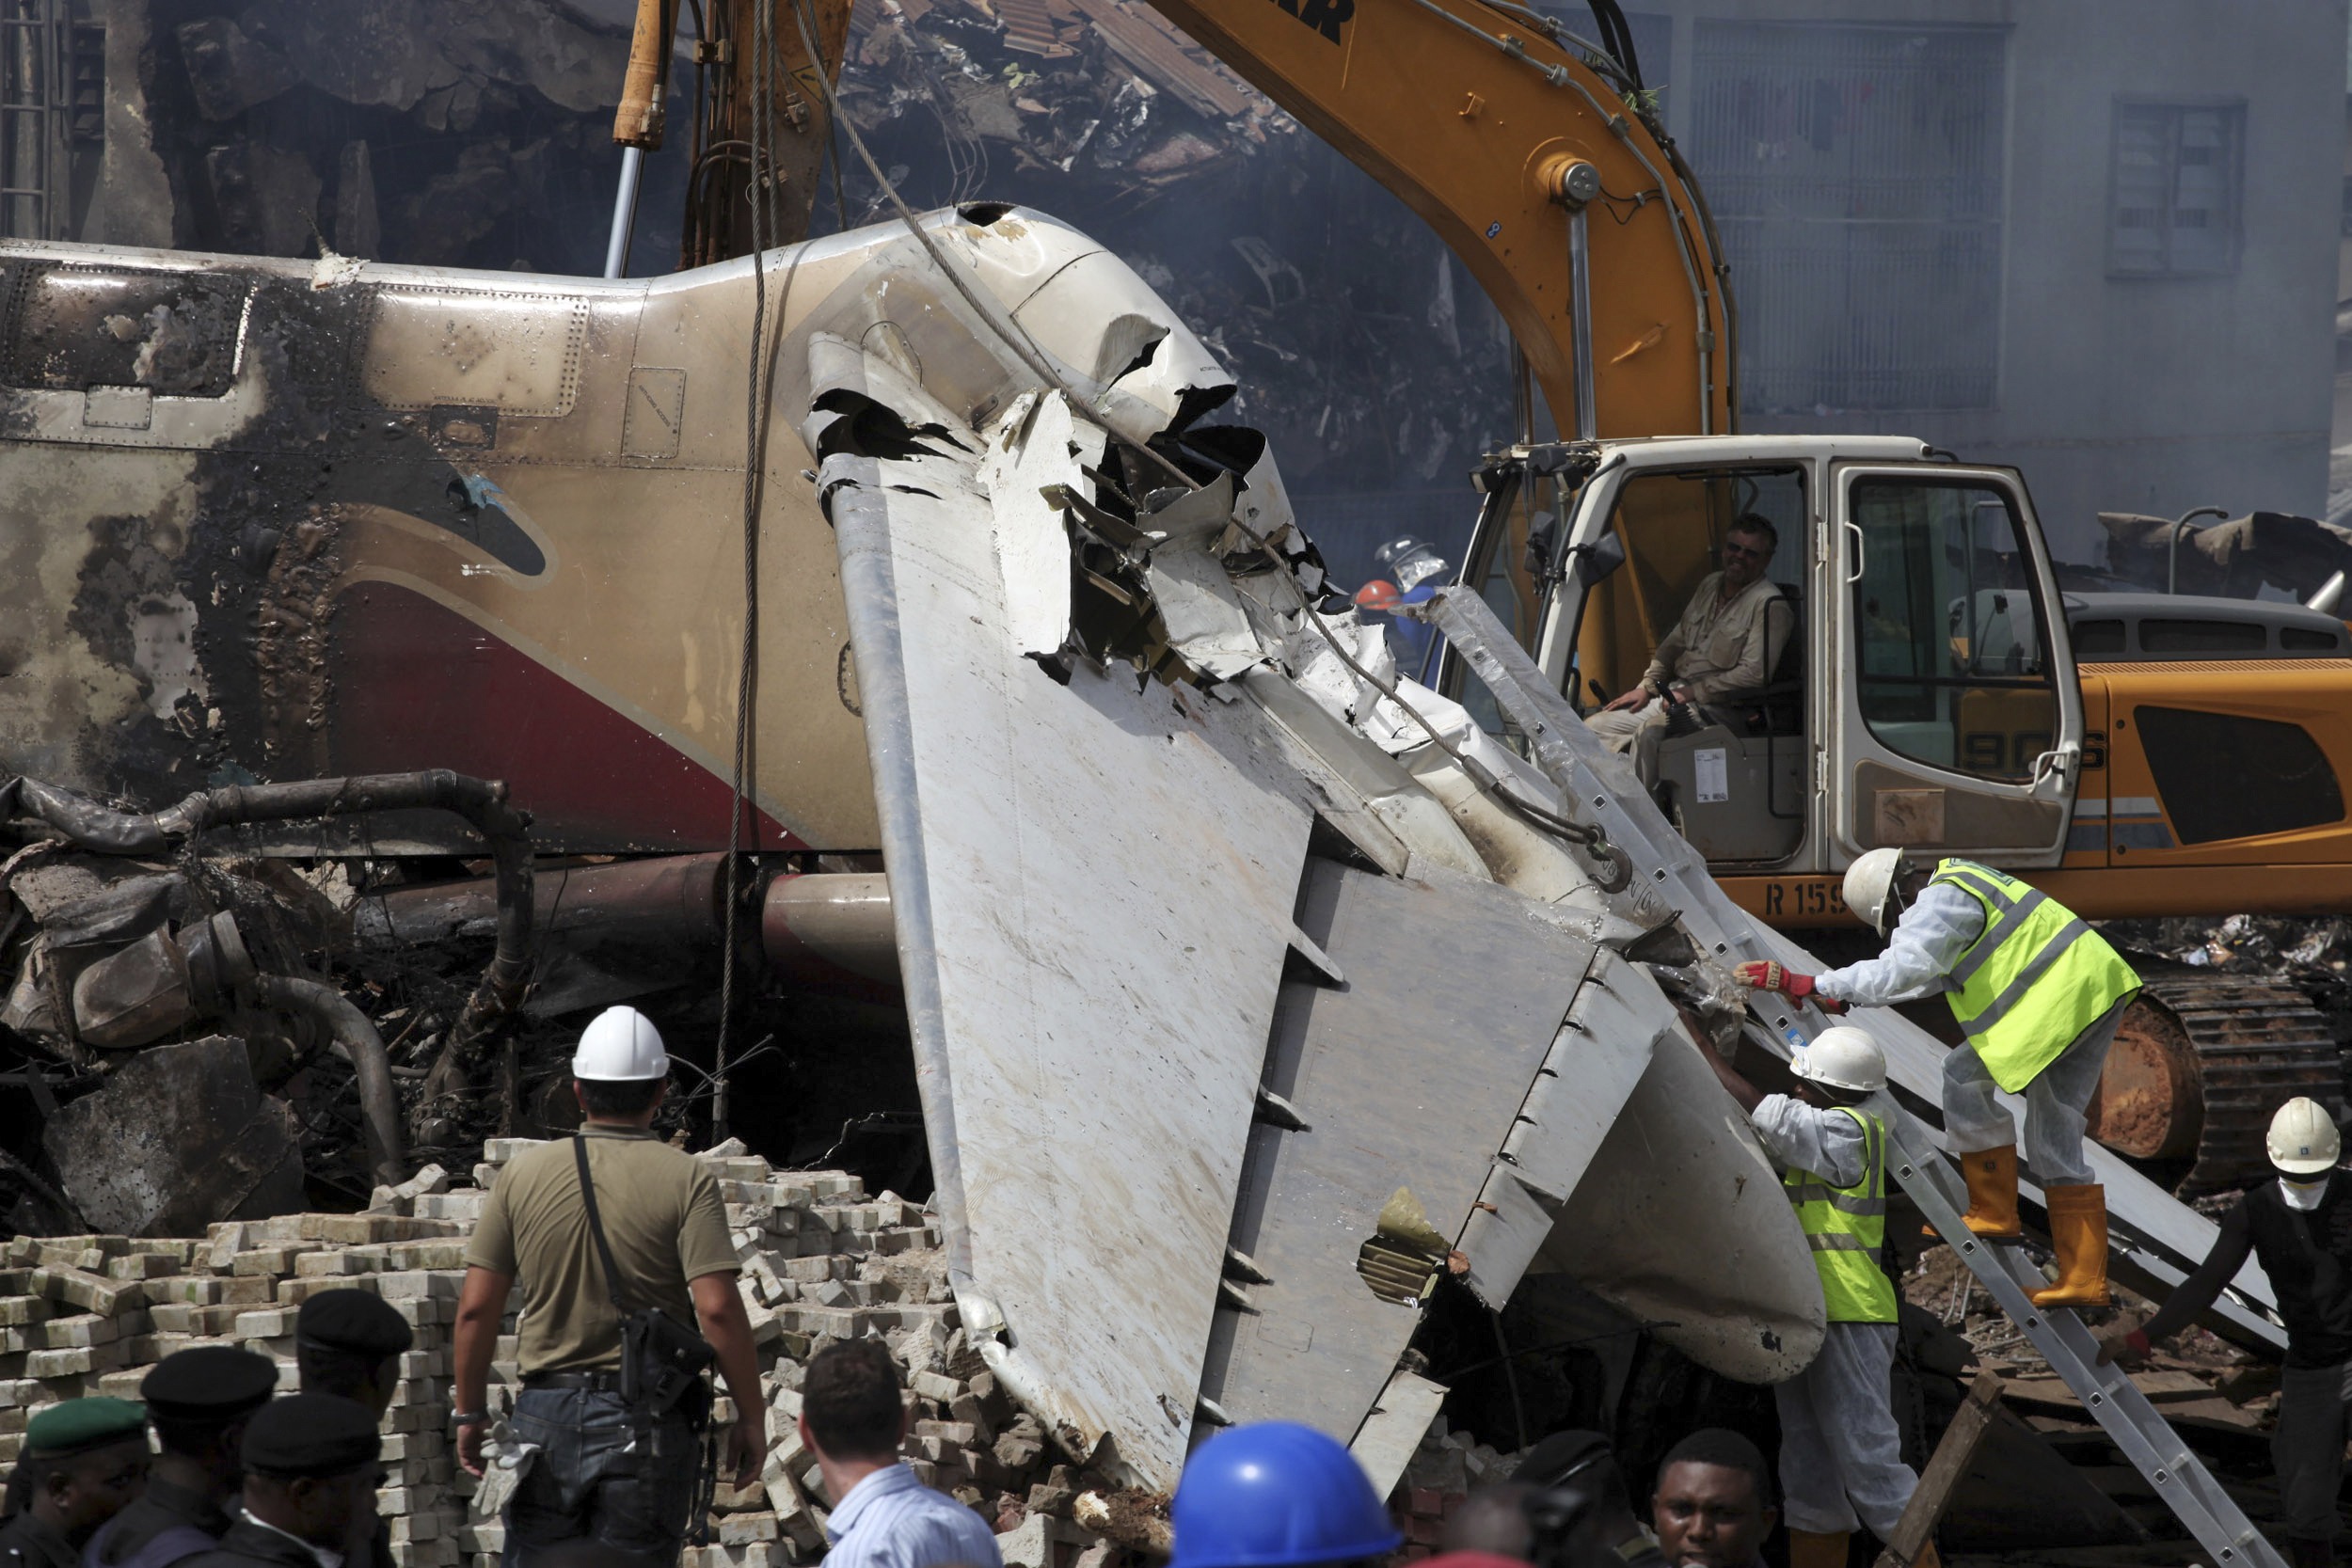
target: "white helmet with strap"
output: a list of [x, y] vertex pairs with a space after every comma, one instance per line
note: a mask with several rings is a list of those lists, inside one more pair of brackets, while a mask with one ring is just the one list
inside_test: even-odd
[[1883, 1087], [1887, 1077], [1883, 1049], [1867, 1031], [1853, 1025], [1836, 1025], [1826, 1030], [1796, 1053], [1790, 1070], [1801, 1079], [1853, 1093], [1872, 1093]]
[[2335, 1167], [2342, 1154], [2342, 1137], [2333, 1118], [2323, 1105], [2309, 1098], [2298, 1097], [2286, 1101], [2272, 1117], [2266, 1140], [2267, 1152], [2273, 1165], [2289, 1176], [2303, 1177], [2318, 1175]]
[[1856, 859], [1845, 871], [1842, 891], [1848, 908], [1884, 937], [1894, 913], [1894, 886], [1904, 866], [1904, 852], [1896, 847], [1870, 849]]

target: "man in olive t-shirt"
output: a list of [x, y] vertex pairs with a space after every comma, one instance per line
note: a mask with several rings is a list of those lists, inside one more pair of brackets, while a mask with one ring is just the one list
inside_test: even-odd
[[[664, 1421], [641, 1444], [620, 1396], [621, 1324], [587, 1221], [573, 1140], [561, 1139], [526, 1152], [501, 1171], [470, 1240], [454, 1338], [459, 1457], [470, 1473], [481, 1476], [488, 1371], [508, 1296], [518, 1278], [524, 1291], [519, 1356], [523, 1386], [512, 1418], [516, 1436], [540, 1449], [505, 1512], [509, 1565], [522, 1568], [561, 1542], [591, 1538], [660, 1568], [675, 1560], [690, 1524], [699, 1436], [683, 1416]], [[584, 1031], [573, 1066], [591, 1180], [628, 1313], [657, 1307], [680, 1324], [699, 1322], [738, 1409], [720, 1461], [720, 1477], [744, 1486], [757, 1471], [766, 1448], [765, 1418], [750, 1326], [736, 1283], [738, 1265], [715, 1181], [696, 1160], [655, 1138], [650, 1126], [667, 1090], [668, 1059], [657, 1030], [632, 1008], [610, 1007]]]

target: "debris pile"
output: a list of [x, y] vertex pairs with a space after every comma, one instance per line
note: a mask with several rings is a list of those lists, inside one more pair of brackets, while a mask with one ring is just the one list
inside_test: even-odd
[[[494, 784], [429, 772], [204, 791], [151, 816], [119, 812], [39, 780], [0, 778], [0, 831], [21, 843], [0, 862], [0, 1084], [20, 1091], [0, 1097], [0, 1216], [26, 1234], [197, 1235], [211, 1222], [368, 1205], [372, 1191], [430, 1163], [464, 1169], [484, 1136], [567, 1131], [578, 1119], [565, 1066], [583, 1014], [622, 1000], [637, 1002], [683, 1042], [715, 1033], [723, 855], [532, 862], [523, 822]], [[912, 1083], [895, 1088], [854, 1044], [897, 1026], [886, 1006], [862, 1024], [819, 1010], [829, 986], [887, 1000], [889, 974], [827, 934], [825, 891], [859, 878], [807, 876], [835, 857], [813, 857], [759, 873], [787, 890], [767, 921], [789, 930], [788, 963], [758, 972], [791, 983], [747, 996], [738, 1022], [778, 1037], [771, 1064], [739, 1082], [739, 1109], [798, 1164], [817, 1164], [847, 1121], [901, 1117], [827, 1162], [850, 1164], [882, 1185], [927, 1191]], [[463, 858], [318, 854], [320, 840], [350, 828], [357, 849], [420, 803], [471, 819], [439, 829]], [[702, 1122], [708, 1084], [665, 1105], [661, 1132]], [[834, 971], [839, 958], [881, 977]]]
[[[0, 1009], [0, 1036], [18, 1049], [47, 1167], [0, 1162], [17, 1198], [16, 1229], [184, 1235], [215, 1220], [263, 1218], [301, 1208], [316, 1176], [360, 1206], [373, 1186], [408, 1176], [410, 1122], [449, 1129], [465, 1120], [424, 1114], [440, 1101], [511, 1119], [515, 1097], [472, 1094], [511, 1026], [531, 973], [532, 867], [524, 816], [506, 808], [502, 787], [441, 771], [199, 791], [160, 814], [123, 813], [35, 779], [0, 779], [0, 811], [22, 844], [0, 866], [8, 911], [0, 952], [14, 975]], [[479, 978], [445, 974], [434, 1029], [418, 1034], [415, 1015], [395, 1040], [432, 1053], [429, 1064], [397, 1065], [375, 1022], [327, 974], [354, 953], [349, 880], [339, 865], [304, 872], [290, 862], [240, 853], [207, 833], [421, 807], [466, 818], [490, 850], [495, 957], [456, 958]]]
[[906, 120], [969, 196], [994, 192], [1000, 159], [1017, 169], [1068, 178], [1070, 188], [1095, 200], [1151, 193], [1269, 150], [1287, 155], [1299, 126], [1146, 5], [1110, 0], [883, 0], [854, 10], [842, 83], [843, 107], [861, 132], [877, 135]]
[[[379, 1500], [401, 1568], [495, 1568], [504, 1539], [494, 1515], [467, 1507], [474, 1485], [455, 1465], [450, 1445], [451, 1343], [466, 1239], [501, 1168], [535, 1140], [489, 1139], [471, 1185], [457, 1185], [437, 1165], [377, 1192], [371, 1210], [355, 1214], [297, 1213], [213, 1226], [205, 1238], [17, 1237], [0, 1250], [0, 1463], [12, 1462], [30, 1411], [52, 1402], [101, 1393], [135, 1398], [147, 1370], [171, 1352], [205, 1344], [241, 1345], [278, 1363], [281, 1390], [296, 1386], [293, 1330], [301, 1301], [326, 1289], [364, 1289], [390, 1302], [416, 1330], [385, 1425], [387, 1481]], [[906, 1374], [913, 1413], [908, 1461], [921, 1478], [978, 1510], [999, 1532], [1007, 1562], [1024, 1568], [1071, 1568], [1089, 1549], [1099, 1568], [1117, 1539], [1148, 1540], [1165, 1511], [1068, 1463], [1034, 1418], [1018, 1411], [964, 1336], [948, 1290], [936, 1221], [891, 1193], [869, 1196], [849, 1172], [777, 1170], [733, 1140], [699, 1156], [721, 1186], [758, 1353], [771, 1444], [759, 1481], [749, 1488], [720, 1490], [708, 1544], [688, 1551], [684, 1568], [752, 1568], [810, 1560], [822, 1546], [825, 1505], [814, 1459], [798, 1438], [799, 1384], [807, 1357], [834, 1338], [882, 1336]], [[519, 1385], [516, 1319], [510, 1310], [493, 1360], [491, 1406], [502, 1414]], [[717, 1421], [733, 1418], [723, 1394]]]
[[2312, 918], [2235, 914], [2217, 921], [2203, 917], [2175, 917], [2104, 922], [2103, 934], [2136, 958], [2142, 955], [2194, 970], [2260, 978], [2304, 992], [2340, 1042], [2352, 1039], [2352, 978], [2346, 975], [2352, 960], [2352, 920], [2338, 916]]
[[[1967, 1340], [1975, 1365], [2001, 1375], [2006, 1439], [1984, 1451], [2012, 1458], [1979, 1459], [1971, 1487], [2004, 1498], [2041, 1536], [2016, 1545], [2066, 1546], [2068, 1562], [2185, 1562], [2199, 1560], [2169, 1508], [2116, 1452], [2106, 1433], [1987, 1295], [1951, 1249], [1934, 1245], [1901, 1281], [1907, 1306]], [[2249, 1355], [2202, 1327], [2185, 1329], [2132, 1370], [2132, 1380], [2258, 1524], [2277, 1539], [2281, 1506], [2269, 1472], [2267, 1444], [2278, 1403], [2279, 1374], [2276, 1365]], [[1961, 1506], [1951, 1528], [1979, 1537], [1971, 1544], [1993, 1550], [2001, 1524]], [[2122, 1286], [2114, 1286], [2117, 1322], [2146, 1321], [2154, 1306]], [[2063, 1463], [2017, 1463], [2022, 1452]]]
[[2106, 535], [2107, 568], [2126, 585], [2148, 591], [2252, 598], [2269, 587], [2307, 601], [2337, 575], [2352, 571], [2352, 528], [2294, 515], [2256, 512], [2232, 519], [2183, 526], [2177, 519], [2122, 513], [2101, 513], [2097, 519]]
[[1510, 1480], [1522, 1454], [1505, 1454], [1462, 1432], [1451, 1430], [1442, 1414], [1422, 1438], [1390, 1502], [1405, 1539], [1397, 1560], [1409, 1563], [1438, 1553], [1448, 1520], [1471, 1491]]

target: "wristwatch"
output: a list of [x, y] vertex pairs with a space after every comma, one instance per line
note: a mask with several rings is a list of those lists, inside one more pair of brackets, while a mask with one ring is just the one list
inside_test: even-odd
[[451, 1418], [453, 1426], [458, 1427], [487, 1424], [491, 1418], [486, 1412], [453, 1412]]

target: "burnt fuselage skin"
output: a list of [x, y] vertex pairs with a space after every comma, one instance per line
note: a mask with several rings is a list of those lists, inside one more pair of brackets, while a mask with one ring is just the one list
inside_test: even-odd
[[[507, 782], [544, 850], [673, 851], [725, 846], [742, 632], [748, 385], [755, 291], [749, 260], [650, 282], [616, 282], [344, 263], [299, 263], [56, 245], [0, 246], [0, 767], [151, 806], [217, 784], [443, 768]], [[778, 847], [870, 848], [877, 835], [832, 539], [802, 471], [809, 460], [787, 420], [767, 444], [756, 521], [765, 612], [759, 629], [754, 795], [762, 843]], [[791, 318], [866, 260], [872, 232], [771, 254], [764, 266], [770, 366], [803, 362]]]

